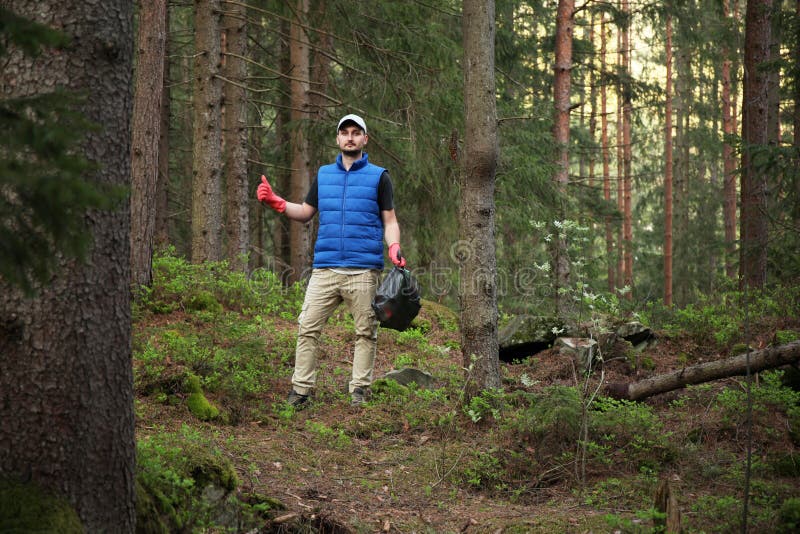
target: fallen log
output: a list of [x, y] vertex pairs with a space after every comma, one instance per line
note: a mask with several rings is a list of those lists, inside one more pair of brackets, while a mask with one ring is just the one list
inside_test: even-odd
[[748, 355], [750, 372], [755, 372], [778, 367], [800, 361], [800, 341], [794, 341], [786, 344], [741, 354], [730, 358], [686, 367], [679, 370], [631, 383], [610, 383], [606, 389], [608, 395], [617, 399], [638, 400], [687, 386], [711, 381], [732, 376], [739, 376], [747, 373]]

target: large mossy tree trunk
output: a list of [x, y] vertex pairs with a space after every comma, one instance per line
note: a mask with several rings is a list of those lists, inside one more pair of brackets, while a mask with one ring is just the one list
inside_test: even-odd
[[[61, 261], [59, 271], [35, 297], [27, 297], [0, 281], [0, 478], [27, 479], [69, 500], [76, 509], [86, 532], [134, 532], [134, 466], [135, 448], [131, 352], [129, 204], [119, 199], [110, 211], [91, 211], [84, 216], [92, 241], [86, 261]], [[82, 112], [98, 127], [85, 136], [80, 151], [97, 166], [87, 178], [98, 183], [128, 187], [130, 180], [130, 120], [132, 105], [133, 2], [129, 0], [98, 0], [78, 2], [11, 0], [2, 5], [22, 16], [63, 31], [72, 39], [69, 45], [59, 50], [46, 50], [33, 61], [12, 48], [0, 72], [0, 98], [40, 95], [60, 87], [85, 96]], [[53, 169], [53, 179], [58, 179], [58, 169]]]

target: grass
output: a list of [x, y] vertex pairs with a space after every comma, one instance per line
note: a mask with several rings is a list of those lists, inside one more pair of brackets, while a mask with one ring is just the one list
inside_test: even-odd
[[[229, 272], [225, 264], [192, 265], [169, 253], [155, 259], [153, 288], [142, 295], [134, 311], [134, 358], [137, 423], [141, 476], [165, 498], [162, 509], [172, 508], [167, 520], [204, 531], [235, 532], [268, 527], [303, 533], [338, 528], [343, 532], [446, 532], [475, 531], [532, 532], [654, 532], [653, 492], [660, 479], [670, 479], [687, 532], [720, 532], [739, 529], [746, 469], [746, 384], [743, 378], [726, 379], [635, 403], [588, 395], [599, 384], [600, 373], [580, 377], [569, 358], [549, 350], [502, 370], [503, 387], [467, 400], [463, 396], [466, 376], [461, 364], [456, 316], [441, 305], [423, 306], [417, 326], [402, 333], [380, 330], [375, 378], [394, 368], [413, 366], [432, 373], [437, 383], [431, 390], [384, 381], [363, 409], [351, 409], [346, 391], [353, 347], [352, 323], [342, 308], [326, 328], [314, 403], [300, 412], [284, 403], [292, 368], [297, 313], [302, 302], [303, 286], [285, 288], [266, 271], [249, 277]], [[789, 531], [798, 518], [800, 394], [786, 386], [782, 371], [762, 372], [753, 385], [753, 458], [748, 522], [751, 531]], [[630, 380], [678, 368], [690, 360], [724, 357], [727, 345], [705, 337], [715, 348], [700, 350], [700, 325], [719, 324], [728, 333], [737, 317], [713, 317], [727, 308], [684, 311], [663, 323], [671, 325], [656, 347], [646, 349], [654, 368], [633, 370], [622, 355], [606, 354], [605, 380]], [[756, 343], [796, 338], [800, 323], [764, 296]], [[217, 471], [230, 484], [224, 496], [226, 515], [203, 497], [207, 480], [179, 451], [204, 450], [202, 458], [218, 460]], [[190, 381], [220, 413], [206, 422], [189, 411]]]

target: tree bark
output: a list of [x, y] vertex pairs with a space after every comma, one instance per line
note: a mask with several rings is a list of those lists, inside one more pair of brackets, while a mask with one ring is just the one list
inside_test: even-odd
[[[724, 171], [723, 184], [723, 214], [726, 250], [726, 259], [725, 266], [726, 274], [730, 279], [736, 276], [735, 260], [736, 248], [736, 164], [731, 139], [735, 132], [732, 101], [731, 80], [731, 68], [730, 49], [725, 45], [722, 52], [724, 58], [722, 66], [722, 95], [723, 131], [725, 138], [723, 145], [723, 167]], [[730, 14], [729, 0], [723, 0], [723, 11], [725, 20], [729, 20]]]
[[156, 218], [156, 195], [159, 165], [159, 145], [161, 125], [161, 106], [162, 102], [166, 31], [166, 0], [154, 0], [142, 4], [139, 14], [139, 21], [132, 132], [131, 171], [131, 280], [133, 288], [150, 285], [152, 278], [152, 260]]
[[688, 367], [668, 373], [632, 383], [610, 383], [606, 389], [611, 397], [632, 400], [640, 400], [655, 395], [667, 392], [690, 385], [697, 384], [733, 376], [738, 376], [746, 374], [748, 369], [748, 362], [750, 373], [778, 367], [800, 361], [800, 341], [795, 341], [790, 343], [757, 351], [742, 354], [729, 358]]
[[766, 171], [754, 165], [753, 152], [768, 145], [768, 75], [761, 67], [769, 58], [772, 6], [774, 0], [748, 0], [746, 10], [744, 56], [744, 96], [742, 130], [742, 172], [740, 229], [741, 239], [740, 256], [740, 274], [741, 284], [761, 289], [766, 282], [768, 231], [766, 208], [767, 178]]
[[673, 138], [672, 115], [672, 15], [666, 14], [666, 70], [665, 93], [665, 161], [664, 195], [665, 215], [664, 238], [664, 306], [671, 306], [673, 294], [672, 281], [673, 248], [672, 237], [673, 207], [672, 203], [673, 167]]
[[[130, 300], [130, 202], [120, 200], [108, 211], [92, 210], [85, 215], [92, 241], [86, 262], [62, 261], [50, 284], [30, 299], [0, 281], [0, 478], [27, 479], [69, 499], [76, 509], [86, 532], [133, 532], [135, 520], [134, 494], [135, 456]], [[122, 188], [130, 185], [133, 31], [133, 2], [121, 0], [70, 2], [35, 0], [6, 0], [3, 7], [69, 34], [71, 44], [57, 51], [46, 50], [34, 60], [11, 48], [0, 72], [0, 98], [40, 95], [61, 87], [87, 97], [80, 111], [99, 128], [86, 134], [80, 149], [85, 157], [97, 165], [89, 179]]]
[[462, 246], [456, 252], [460, 267], [459, 295], [461, 308], [462, 353], [465, 368], [469, 369], [467, 393], [471, 395], [488, 388], [497, 388], [501, 386], [499, 365], [496, 252], [495, 247], [495, 180], [498, 152], [494, 67], [495, 8], [493, 0], [463, 0], [463, 21], [465, 114], [466, 118], [461, 190], [460, 231]]
[[193, 135], [192, 232], [192, 262], [219, 261], [222, 256], [221, 238], [222, 234], [221, 165], [221, 109], [222, 91], [219, 77], [221, 54], [220, 29], [220, 0], [195, 0], [195, 45], [193, 101], [194, 112]]
[[[603, 82], [600, 88], [601, 114], [601, 142], [603, 177], [603, 186], [604, 200], [611, 205], [610, 158], [608, 128], [607, 93], [607, 83]], [[605, 225], [606, 254], [608, 291], [613, 293], [615, 285], [614, 241], [612, 224], [610, 216], [605, 216]], [[603, 14], [601, 20], [601, 72], [606, 73], [607, 32], [605, 14]]]
[[161, 125], [159, 135], [159, 143], [158, 176], [156, 188], [156, 218], [154, 244], [155, 248], [164, 247], [170, 242], [169, 190], [170, 166], [169, 162], [170, 144], [170, 117], [171, 110], [170, 69], [169, 52], [171, 47], [170, 32], [170, 18], [168, 6], [164, 9], [165, 47], [165, 54], [163, 64], [163, 73], [162, 78], [163, 82], [161, 108], [160, 114]]
[[247, 259], [250, 243], [249, 207], [250, 193], [247, 162], [248, 161], [247, 96], [244, 88], [247, 81], [247, 64], [242, 58], [247, 56], [247, 11], [245, 5], [229, 4], [222, 22], [226, 38], [227, 53], [223, 63], [223, 75], [226, 80], [223, 89], [225, 136], [224, 144], [225, 148], [226, 216], [226, 256], [233, 270], [246, 271], [248, 264]]
[[[793, 120], [793, 146], [800, 152], [800, 35], [795, 37], [794, 60], [794, 78], [793, 103], [794, 107]], [[800, 21], [800, 0], [796, 0], [795, 11], [795, 19]], [[800, 181], [798, 181], [797, 191], [800, 193]], [[797, 29], [798, 33], [800, 34], [800, 29]]]
[[[623, 283], [631, 290], [626, 293], [625, 298], [629, 300], [633, 299], [633, 252], [632, 219], [632, 141], [631, 133], [632, 127], [632, 100], [630, 42], [630, 19], [622, 32], [622, 45], [621, 50], [624, 76], [623, 89], [622, 115], [623, 123], [623, 208], [623, 252], [624, 256], [623, 269]], [[631, 12], [629, 0], [622, 0], [622, 10], [630, 16]]]
[[[574, 0], [559, 0], [557, 11], [554, 72], [554, 102], [555, 110], [553, 134], [557, 152], [555, 183], [561, 198], [561, 206], [559, 210], [559, 217], [563, 222], [567, 216], [565, 208], [569, 178], [570, 93], [572, 61], [572, 47], [574, 27], [573, 13], [574, 9]], [[556, 313], [562, 317], [570, 308], [571, 298], [563, 296], [559, 290], [568, 288], [570, 283], [570, 263], [566, 239], [560, 236], [561, 232], [556, 229], [552, 247], [555, 281], [554, 296]]]
[[[310, 47], [304, 26], [309, 10], [309, 0], [296, 0], [295, 8], [290, 30], [291, 90], [291, 140], [292, 154], [290, 198], [294, 202], [303, 202], [310, 186], [310, 160], [308, 142], [305, 130], [309, 108]], [[300, 281], [311, 264], [310, 245], [310, 223], [291, 221], [289, 225], [289, 234], [291, 267], [290, 282]]]

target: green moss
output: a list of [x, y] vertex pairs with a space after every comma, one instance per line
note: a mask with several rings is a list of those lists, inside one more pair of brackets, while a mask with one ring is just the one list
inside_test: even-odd
[[783, 533], [797, 532], [800, 527], [800, 498], [789, 498], [784, 501], [781, 506], [779, 512], [779, 522], [777, 531]]
[[212, 293], [206, 290], [200, 290], [190, 295], [186, 303], [187, 309], [191, 311], [206, 311], [214, 313], [220, 313], [223, 311], [223, 307]]
[[775, 333], [774, 338], [775, 344], [778, 345], [786, 344], [800, 339], [800, 334], [797, 332], [789, 330], [780, 330]]
[[730, 352], [732, 356], [746, 353], [748, 350], [752, 350], [747, 344], [743, 343], [737, 343], [732, 346]]
[[239, 484], [233, 464], [211, 444], [186, 431], [183, 436], [168, 434], [153, 436], [137, 443], [137, 533], [164, 534], [171, 532], [193, 532], [196, 526], [212, 521], [217, 513], [203, 497], [205, 489], [211, 486], [222, 489], [226, 494], [234, 491]]
[[421, 315], [431, 317], [433, 317], [438, 324], [443, 330], [451, 332], [458, 330], [458, 325], [459, 323], [457, 314], [447, 307], [436, 302], [423, 299], [421, 301]]
[[0, 479], [0, 532], [17, 533], [34, 533], [57, 532], [61, 534], [83, 533], [83, 528], [76, 512], [66, 500], [48, 493], [33, 484], [24, 484]]
[[187, 400], [187, 406], [192, 414], [201, 420], [206, 421], [216, 419], [219, 415], [219, 409], [212, 404], [205, 396], [202, 390], [199, 377], [195, 375], [188, 375], [186, 381], [186, 386], [187, 390], [190, 394]]
[[231, 462], [226, 459], [223, 455], [217, 454], [205, 447], [197, 445], [186, 449], [184, 452], [190, 456], [190, 474], [198, 488], [204, 488], [210, 484], [228, 491], [233, 491], [238, 486], [238, 479], [234, 468]]
[[153, 488], [148, 489], [137, 476], [136, 485], [136, 528], [137, 534], [170, 534], [170, 528], [162, 517], [159, 511], [159, 505], [163, 508], [173, 509], [164, 498], [155, 498]]

